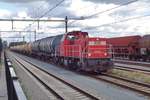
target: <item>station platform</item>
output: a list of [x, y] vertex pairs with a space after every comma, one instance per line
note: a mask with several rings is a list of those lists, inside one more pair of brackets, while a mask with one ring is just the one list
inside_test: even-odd
[[2, 58], [0, 64], [0, 100], [8, 100], [7, 88], [6, 77], [5, 69], [4, 60], [4, 54], [2, 54]]

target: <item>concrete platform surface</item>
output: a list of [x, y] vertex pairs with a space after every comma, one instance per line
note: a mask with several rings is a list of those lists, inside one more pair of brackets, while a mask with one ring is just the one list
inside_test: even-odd
[[2, 54], [2, 59], [0, 65], [0, 100], [8, 100], [7, 90], [6, 79], [5, 68], [4, 63], [4, 59]]

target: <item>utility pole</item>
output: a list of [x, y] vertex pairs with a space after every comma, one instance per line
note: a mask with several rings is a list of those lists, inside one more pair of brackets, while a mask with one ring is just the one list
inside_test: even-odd
[[23, 36], [23, 43], [25, 40], [25, 36]]
[[12, 24], [12, 29], [13, 31], [14, 27], [13, 24], [14, 26], [13, 20], [11, 20]]
[[[21, 37], [22, 34], [22, 32], [19, 32], [19, 35]], [[18, 38], [18, 41], [22, 41], [20, 40], [21, 38], [20, 39]], [[22, 37], [22, 38], [24, 38]]]
[[31, 32], [29, 35], [30, 43], [31, 41]]
[[37, 21], [38, 27], [38, 31], [40, 27], [39, 25], [39, 21]]
[[67, 34], [68, 30], [68, 19], [66, 15], [65, 20], [65, 31]]
[[36, 42], [36, 29], [34, 32], [34, 39]]

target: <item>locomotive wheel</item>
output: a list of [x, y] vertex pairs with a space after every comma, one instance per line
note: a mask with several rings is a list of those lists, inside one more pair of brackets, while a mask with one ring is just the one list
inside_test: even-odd
[[72, 67], [72, 61], [68, 59], [67, 61], [67, 65], [69, 69]]
[[72, 63], [70, 68], [73, 70], [77, 70], [78, 68], [75, 63]]
[[105, 71], [95, 70], [94, 73], [97, 74], [101, 74], [102, 72], [106, 72]]
[[78, 71], [78, 72], [82, 70], [82, 68], [81, 70], [82, 64], [78, 64], [80, 65], [77, 65], [76, 71]]
[[76, 71], [80, 71], [81, 69], [81, 64], [78, 60], [75, 64], [76, 68]]
[[82, 65], [83, 70], [86, 70], [88, 66], [88, 62], [86, 61], [84, 61]]
[[75, 60], [69, 59], [67, 61], [67, 68], [71, 70], [76, 70], [77, 68], [76, 63], [73, 61]]
[[59, 59], [59, 64], [62, 65], [64, 65], [64, 59], [62, 58]]
[[56, 64], [58, 64], [59, 61], [57, 57], [53, 57], [53, 62]]
[[79, 66], [77, 66], [77, 71], [86, 71], [87, 63], [85, 62], [81, 63], [83, 62], [79, 62]]
[[78, 64], [77, 66], [78, 61], [75, 59], [71, 60], [72, 64], [71, 65], [71, 69], [75, 70], [78, 69]]

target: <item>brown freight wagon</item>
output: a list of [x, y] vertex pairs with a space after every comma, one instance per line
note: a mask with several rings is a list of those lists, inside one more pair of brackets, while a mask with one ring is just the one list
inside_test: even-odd
[[143, 61], [150, 60], [150, 35], [147, 35], [143, 36], [141, 40], [139, 42], [141, 54], [141, 56], [143, 60]]
[[110, 38], [109, 37], [108, 42], [111, 46], [111, 50], [112, 56], [113, 58], [117, 58], [121, 59], [119, 58], [128, 59], [137, 59], [140, 55], [139, 41], [141, 38], [141, 36], [137, 35], [135, 36], [130, 36], [120, 37]]

